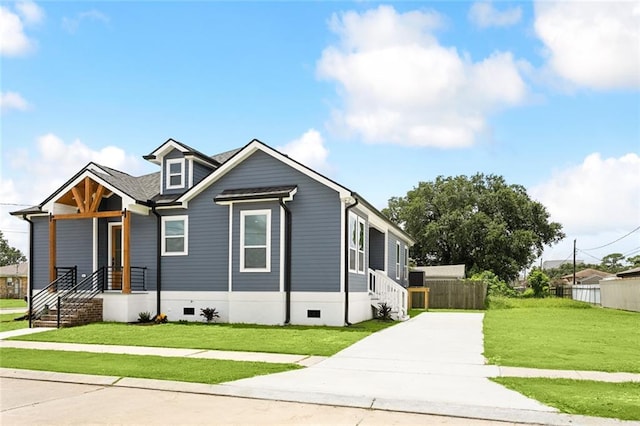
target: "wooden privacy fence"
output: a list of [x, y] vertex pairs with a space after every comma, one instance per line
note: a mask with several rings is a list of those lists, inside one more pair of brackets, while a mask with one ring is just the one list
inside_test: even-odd
[[429, 288], [428, 299], [429, 309], [484, 309], [487, 290], [487, 285], [484, 281], [462, 280], [431, 280], [427, 279], [424, 286]]

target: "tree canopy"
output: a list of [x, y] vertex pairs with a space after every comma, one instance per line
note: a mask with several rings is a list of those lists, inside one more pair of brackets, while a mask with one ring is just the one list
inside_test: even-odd
[[486, 270], [493, 272], [503, 280], [510, 281], [517, 278], [519, 272], [530, 265], [542, 252], [543, 246], [560, 241], [565, 236], [559, 223], [550, 222], [548, 212], [542, 204], [529, 198], [525, 188], [519, 185], [508, 185], [502, 176], [478, 174], [473, 176], [439, 177], [430, 182], [421, 182], [403, 197], [394, 197], [389, 200], [388, 207], [382, 212], [402, 227], [417, 240], [411, 252], [418, 264], [428, 265], [464, 263], [470, 273]]
[[4, 237], [2, 231], [0, 231], [0, 266], [5, 266], [15, 264], [26, 261], [26, 257], [24, 255], [20, 250], [13, 247], [9, 245], [8, 241]]

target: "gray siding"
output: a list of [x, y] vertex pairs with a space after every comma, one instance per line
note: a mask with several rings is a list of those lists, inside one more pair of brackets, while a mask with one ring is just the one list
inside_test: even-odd
[[167, 183], [167, 175], [166, 160], [171, 159], [184, 158], [184, 155], [178, 150], [174, 149], [167, 154], [163, 159], [162, 164], [162, 174], [163, 180], [161, 183], [163, 190], [163, 194], [180, 194], [186, 191], [189, 181], [189, 162], [185, 160], [184, 165], [184, 182], [185, 186], [183, 188], [171, 189], [166, 189]]
[[[229, 207], [216, 205], [212, 199], [225, 189], [288, 185], [298, 185], [298, 191], [293, 201], [286, 203], [292, 213], [292, 291], [340, 291], [340, 264], [342, 260], [340, 254], [340, 201], [337, 193], [300, 172], [287, 166], [265, 153], [258, 151], [211, 185], [189, 203], [188, 210], [177, 209], [161, 211], [163, 215], [189, 215], [189, 247], [187, 256], [166, 256], [162, 258], [163, 289], [190, 291], [197, 290], [226, 291], [228, 287], [228, 239]], [[234, 290], [258, 289], [256, 278], [244, 278], [248, 273], [240, 274], [236, 260], [233, 275]], [[279, 269], [279, 245], [280, 234], [272, 236], [272, 276]], [[245, 208], [257, 208], [255, 203], [236, 203], [234, 209], [234, 226], [239, 226], [239, 210]], [[279, 290], [279, 280], [276, 287], [270, 278], [258, 286], [262, 290]], [[279, 209], [274, 209], [272, 216], [272, 233], [279, 230]], [[234, 258], [239, 255], [239, 244], [234, 243]], [[234, 238], [239, 238], [239, 233], [234, 231]], [[253, 273], [254, 277], [265, 274]]]
[[[405, 255], [404, 250], [407, 246], [406, 242], [393, 233], [389, 232], [388, 235], [388, 261], [389, 267], [388, 276], [397, 282], [403, 285], [408, 285], [403, 275], [403, 270], [405, 259]], [[400, 273], [399, 271], [400, 278], [396, 280], [396, 242], [400, 242]]]
[[33, 275], [31, 278], [34, 289], [41, 289], [45, 287], [49, 284], [49, 271], [48, 267], [49, 263], [49, 221], [48, 217], [32, 217], [33, 224], [34, 239], [33, 250], [33, 258], [29, 260], [33, 266]]
[[131, 247], [130, 262], [132, 267], [147, 267], [146, 274], [146, 280], [147, 290], [156, 290], [156, 238], [157, 232], [155, 215], [144, 216], [133, 214], [131, 218]]
[[194, 187], [196, 185], [212, 172], [212, 169], [205, 166], [201, 164], [194, 162], [193, 165], [193, 183]]
[[378, 270], [385, 270], [385, 234], [379, 231], [374, 228], [369, 228], [369, 264], [370, 268]]
[[98, 220], [98, 267], [104, 267], [108, 266], [109, 258], [110, 254], [108, 252], [108, 219], [102, 218]]
[[[280, 287], [280, 207], [277, 202], [262, 202], [260, 203], [246, 203], [234, 205], [233, 226], [233, 258], [232, 265], [233, 269], [232, 284], [233, 291], [279, 291]], [[271, 243], [270, 272], [240, 272], [240, 248], [241, 250], [240, 237], [241, 211], [249, 211], [252, 210], [271, 210]]]
[[61, 267], [68, 267], [77, 265], [78, 281], [82, 280], [82, 274], [90, 275], [93, 271], [93, 253], [92, 242], [93, 236], [92, 219], [78, 219], [76, 220], [58, 220], [56, 224], [56, 251], [57, 257], [56, 266]]

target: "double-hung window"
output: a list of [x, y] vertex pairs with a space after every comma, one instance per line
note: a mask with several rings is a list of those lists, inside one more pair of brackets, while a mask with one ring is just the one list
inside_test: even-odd
[[408, 247], [405, 246], [404, 251], [404, 279], [405, 281], [408, 280], [409, 264], [409, 251]]
[[401, 258], [400, 260], [401, 251], [400, 242], [396, 242], [396, 279], [400, 279], [401, 273]]
[[167, 159], [166, 162], [166, 188], [171, 189], [184, 188], [185, 184], [185, 163], [184, 159]]
[[162, 219], [162, 232], [161, 251], [163, 256], [180, 255], [188, 255], [188, 216], [164, 216]]
[[364, 274], [365, 266], [365, 229], [366, 229], [364, 220], [355, 214], [350, 213], [349, 218], [349, 268], [350, 272]]
[[246, 210], [241, 212], [240, 237], [241, 246], [240, 249], [240, 272], [270, 272], [271, 261], [271, 210]]

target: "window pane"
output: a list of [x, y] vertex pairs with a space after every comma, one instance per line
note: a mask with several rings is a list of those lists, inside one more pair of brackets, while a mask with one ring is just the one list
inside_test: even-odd
[[172, 186], [178, 186], [182, 185], [182, 182], [181, 175], [171, 175], [169, 179], [169, 185]]
[[359, 233], [358, 244], [359, 250], [364, 250], [364, 234], [365, 236], [364, 229], [364, 223], [360, 222], [359, 223]]
[[182, 170], [182, 164], [180, 163], [172, 163], [170, 164], [169, 165], [169, 172], [171, 175], [176, 174], [181, 174]]
[[358, 270], [362, 272], [363, 270], [364, 272], [364, 254], [363, 252], [359, 252], [358, 257], [359, 262], [358, 265]]
[[350, 236], [349, 241], [349, 245], [351, 248], [355, 248], [357, 246], [356, 241], [357, 243], [357, 228], [356, 223], [357, 225], [357, 220], [354, 216], [350, 216], [349, 221], [349, 234]]
[[266, 248], [245, 248], [245, 256], [244, 258], [245, 268], [266, 268]]
[[349, 252], [349, 268], [352, 270], [356, 270], [356, 250], [354, 249], [350, 249]]
[[169, 237], [171, 238], [166, 238], [165, 243], [165, 251], [168, 252], [184, 252], [184, 237]]
[[266, 234], [267, 224], [266, 219], [267, 221], [266, 215], [247, 215], [245, 218], [245, 227], [244, 244], [252, 246], [259, 245], [266, 245], [267, 236]]
[[166, 220], [165, 223], [165, 236], [184, 236], [184, 220]]

